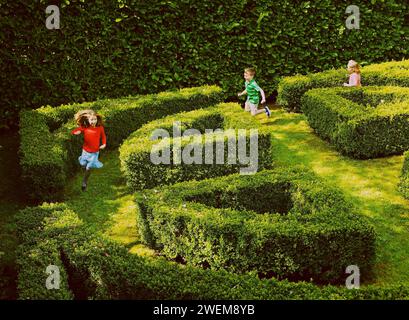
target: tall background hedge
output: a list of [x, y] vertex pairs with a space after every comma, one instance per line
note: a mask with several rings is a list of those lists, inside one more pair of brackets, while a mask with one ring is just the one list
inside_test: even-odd
[[[340, 0], [305, 1], [297, 0], [195, 0], [159, 1], [135, 0], [57, 1], [53, 0], [11, 1], [0, 0], [0, 109], [0, 127], [16, 123], [19, 109], [75, 102], [90, 101], [100, 98], [152, 93], [175, 88], [208, 84], [218, 84], [232, 96], [243, 87], [242, 68], [251, 65], [257, 67], [259, 83], [269, 95], [276, 89], [279, 76], [318, 71], [344, 65], [352, 58], [365, 63], [407, 58], [409, 50], [409, 5], [406, 0], [378, 0], [349, 2]], [[345, 8], [351, 4], [358, 5], [361, 13], [360, 30], [345, 30]], [[45, 7], [57, 3], [61, 13], [61, 30], [47, 30]]]

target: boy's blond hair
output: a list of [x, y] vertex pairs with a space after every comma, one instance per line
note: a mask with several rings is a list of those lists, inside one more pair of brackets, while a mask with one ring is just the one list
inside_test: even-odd
[[245, 68], [244, 71], [248, 73], [253, 76], [254, 76], [256, 72], [254, 68]]

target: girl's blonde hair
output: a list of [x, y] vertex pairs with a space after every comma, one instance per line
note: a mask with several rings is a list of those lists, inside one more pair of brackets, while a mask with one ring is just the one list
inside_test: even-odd
[[77, 124], [82, 127], [89, 127], [90, 125], [88, 119], [88, 117], [92, 116], [96, 116], [97, 120], [97, 122], [96, 126], [102, 126], [103, 124], [102, 120], [102, 116], [98, 114], [93, 110], [92, 109], [88, 109], [86, 110], [81, 110], [77, 112], [74, 116], [74, 118]]
[[348, 63], [347, 67], [353, 69], [353, 71], [357, 73], [361, 73], [360, 66], [356, 61], [352, 60], [351, 59]]

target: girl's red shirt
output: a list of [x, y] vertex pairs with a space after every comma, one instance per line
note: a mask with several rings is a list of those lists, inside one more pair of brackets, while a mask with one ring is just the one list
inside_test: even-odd
[[91, 153], [98, 152], [99, 150], [101, 138], [102, 138], [102, 144], [106, 144], [106, 137], [105, 133], [104, 128], [103, 126], [99, 126], [93, 127], [89, 126], [91, 127], [79, 127], [71, 131], [72, 134], [75, 134], [77, 132], [82, 132], [84, 135], [84, 140], [83, 149], [86, 151]]

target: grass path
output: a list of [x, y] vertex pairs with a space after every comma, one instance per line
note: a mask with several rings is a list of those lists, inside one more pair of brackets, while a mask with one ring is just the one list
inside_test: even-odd
[[130, 249], [130, 252], [137, 253], [141, 255], [155, 255], [154, 251], [141, 244], [139, 238], [136, 226], [136, 220], [135, 211], [137, 207], [134, 201], [131, 193], [126, 186], [125, 180], [121, 176], [118, 150], [112, 151], [101, 151], [100, 161], [105, 165], [101, 170], [96, 170], [92, 172], [89, 179], [88, 188], [86, 192], [81, 191], [82, 174], [78, 174], [71, 180], [66, 189], [65, 203], [78, 214], [80, 218], [91, 226], [94, 230], [111, 239], [121, 243]]
[[[310, 168], [326, 180], [343, 189], [346, 195], [374, 225], [378, 235], [377, 246], [377, 257], [374, 282], [378, 284], [389, 284], [401, 282], [409, 284], [409, 202], [402, 198], [396, 189], [402, 164], [403, 157], [399, 156], [370, 160], [355, 160], [339, 155], [330, 145], [314, 135], [302, 114], [290, 114], [273, 107], [271, 119], [261, 115], [256, 116], [264, 125], [271, 126], [274, 138], [274, 155], [276, 163], [286, 166], [302, 164]], [[140, 244], [135, 223], [135, 203], [121, 176], [118, 150], [102, 153], [101, 160], [105, 165], [102, 170], [96, 171], [90, 177], [89, 189], [83, 194], [80, 189], [81, 179], [80, 173], [71, 180], [66, 190], [66, 203], [79, 214], [82, 219], [104, 235], [125, 245], [133, 252], [146, 255], [154, 255], [153, 251]]]

